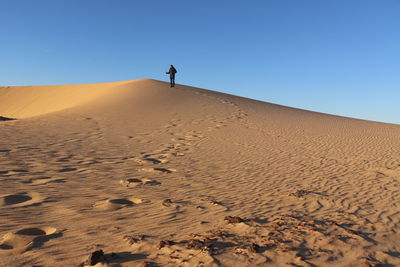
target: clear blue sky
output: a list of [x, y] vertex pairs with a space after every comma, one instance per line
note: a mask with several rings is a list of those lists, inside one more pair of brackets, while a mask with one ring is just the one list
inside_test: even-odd
[[400, 123], [400, 0], [261, 0], [257, 1], [213, 0], [194, 1], [184, 0], [0, 0], [0, 85], [32, 85], [106, 82], [141, 78], [168, 79], [166, 72], [171, 63], [178, 69], [177, 82], [290, 106], [334, 114], [373, 120]]

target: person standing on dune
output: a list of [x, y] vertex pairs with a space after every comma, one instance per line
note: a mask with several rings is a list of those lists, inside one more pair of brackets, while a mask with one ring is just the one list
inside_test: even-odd
[[171, 89], [173, 87], [175, 87], [175, 75], [177, 72], [177, 71], [173, 65], [170, 65], [170, 68], [168, 72], [165, 73], [170, 75], [170, 85]]

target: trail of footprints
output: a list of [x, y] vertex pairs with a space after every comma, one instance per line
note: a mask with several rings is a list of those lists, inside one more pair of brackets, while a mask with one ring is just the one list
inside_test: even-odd
[[[131, 159], [143, 168], [138, 169], [139, 173], [146, 173], [152, 175], [165, 175], [172, 174], [178, 170], [165, 166], [175, 157], [180, 157], [185, 155], [185, 151], [189, 149], [193, 142], [201, 140], [203, 137], [200, 132], [192, 131], [186, 133], [177, 135], [173, 130], [180, 126], [179, 120], [172, 120], [165, 128], [172, 135], [176, 135], [171, 139], [171, 143], [163, 145], [160, 149], [149, 153], [144, 153], [137, 157], [125, 158], [123, 160]], [[46, 242], [54, 238], [61, 237], [64, 232], [52, 227], [34, 227], [30, 228], [24, 228], [4, 235], [0, 240], [0, 251], [21, 252], [40, 247]], [[22, 192], [14, 194], [0, 195], [0, 208], [21, 207], [28, 207], [34, 205], [40, 205], [45, 198], [35, 192]], [[99, 211], [113, 211], [150, 202], [151, 201], [133, 197], [117, 198], [119, 197], [112, 197], [99, 201], [93, 204], [92, 208]], [[165, 199], [161, 203], [164, 207], [169, 208], [178, 209], [182, 206], [189, 205], [198, 210], [203, 210], [209, 207], [216, 208], [222, 211], [229, 210], [223, 204], [209, 197], [202, 199], [196, 203], [189, 203], [184, 201]], [[148, 178], [128, 178], [120, 181], [121, 185], [128, 188], [135, 188], [142, 186], [148, 186], [161, 185], [161, 182]], [[43, 176], [27, 179], [20, 182], [34, 186], [45, 185], [49, 183], [65, 183], [65, 179]], [[27, 169], [12, 169], [10, 170], [0, 170], [0, 175], [12, 176], [11, 175], [27, 173]], [[60, 173], [81, 172], [76, 168], [67, 165], [54, 171]], [[215, 124], [214, 129], [225, 127], [228, 120], [217, 121], [219, 120], [209, 121]], [[57, 162], [62, 163], [69, 163], [72, 157], [71, 155], [65, 156], [59, 155]], [[82, 165], [90, 164], [95, 164], [97, 160], [93, 159], [92, 160], [76, 162]], [[9, 149], [1, 149], [0, 152], [6, 154], [13, 152]], [[92, 138], [102, 138], [93, 134]], [[204, 120], [199, 120], [198, 123], [204, 122]], [[68, 140], [72, 142], [77, 140]], [[26, 149], [34, 149], [30, 147]]]
[[132, 178], [130, 179], [126, 179], [120, 180], [120, 184], [124, 186], [129, 188], [144, 185], [157, 185], [161, 184], [160, 182], [146, 178], [142, 178], [138, 179], [136, 178]]
[[[148, 153], [143, 153], [139, 156], [122, 158], [122, 160], [132, 160], [142, 167], [137, 169], [139, 173], [154, 175], [167, 175], [178, 171], [173, 168], [166, 167], [163, 165], [170, 163], [171, 158], [184, 156], [184, 151], [190, 147], [192, 141], [198, 140], [203, 137], [198, 133], [193, 131], [171, 139], [171, 143], [164, 145], [158, 150]], [[8, 251], [13, 253], [17, 251], [21, 252], [39, 247], [44, 243], [51, 239], [62, 236], [63, 233], [52, 227], [46, 227], [40, 228], [37, 227], [33, 228], [26, 228], [11, 232], [0, 238], [0, 251]], [[20, 192], [15, 194], [0, 195], [0, 208], [7, 208], [28, 207], [34, 205], [41, 205], [45, 198], [36, 192]], [[112, 211], [151, 202], [148, 200], [132, 197], [112, 197], [95, 202], [91, 207], [98, 211]], [[121, 185], [128, 188], [135, 188], [142, 186], [150, 186], [161, 185], [161, 182], [153, 179], [140, 177], [142, 178], [128, 178], [120, 181]], [[45, 185], [49, 183], [66, 183], [65, 179], [40, 175], [33, 178], [22, 180], [19, 182], [34, 186]], [[80, 172], [82, 171], [70, 166], [73, 155], [55, 155], [58, 162], [65, 165], [58, 169], [53, 172], [60, 173]], [[30, 172], [26, 169], [14, 169], [8, 170], [0, 170], [0, 175], [6, 176], [19, 175]], [[96, 159], [80, 160], [76, 157], [74, 161], [81, 166], [89, 164], [89, 165], [97, 163]], [[164, 206], [177, 207], [185, 203], [181, 201], [174, 200], [169, 203], [164, 201]], [[202, 205], [205, 206], [208, 204], [218, 206], [217, 202], [209, 201]], [[0, 152], [6, 154], [12, 152], [10, 149], [1, 149]], [[179, 126], [172, 121], [169, 128], [174, 128]], [[202, 206], [198, 205], [195, 207], [202, 210]], [[115, 159], [111, 159], [110, 163], [115, 163]], [[26, 148], [32, 150], [31, 146]]]
[[[129, 158], [124, 158], [124, 160], [131, 159], [139, 165], [138, 172], [140, 173], [154, 175], [168, 175], [176, 172], [177, 170], [167, 166], [174, 157], [179, 157], [184, 156], [186, 151], [190, 148], [193, 142], [201, 140], [203, 137], [201, 133], [196, 131], [191, 131], [184, 134], [176, 134], [176, 129], [181, 126], [179, 119], [170, 122], [165, 128], [170, 134], [174, 136], [169, 144], [165, 144], [158, 150], [148, 153], [142, 153], [141, 155]], [[2, 240], [0, 244], [0, 249], [4, 250], [23, 249], [29, 249], [40, 246], [44, 240], [48, 240], [58, 235], [55, 228], [48, 227], [44, 228], [28, 228], [19, 230], [13, 233], [7, 234]], [[220, 202], [211, 197], [205, 197], [194, 203], [173, 199], [164, 199], [161, 203], [165, 208], [180, 209], [184, 206], [189, 206], [201, 211], [211, 208], [221, 211], [226, 211], [230, 210]], [[149, 203], [150, 201], [138, 198], [130, 197], [109, 197], [93, 204], [93, 209], [100, 211], [115, 211], [123, 208], [132, 207], [145, 203]], [[39, 202], [43, 199], [34, 193], [26, 193], [25, 192], [12, 195], [2, 196], [0, 206], [28, 206]], [[228, 122], [236, 120], [241, 120], [248, 115], [241, 111], [236, 104], [216, 97], [221, 103], [230, 105], [235, 108], [235, 112], [224, 119], [209, 118], [208, 123], [214, 124], [208, 129], [211, 130], [226, 127]], [[146, 186], [161, 185], [161, 182], [148, 178], [127, 178], [120, 181], [121, 185], [127, 188], [137, 188], [141, 186]], [[56, 182], [63, 183], [64, 179], [53, 179], [49, 177], [43, 176], [23, 182], [34, 185], [43, 185], [52, 182]], [[66, 166], [58, 170], [59, 173], [65, 173], [77, 171], [76, 168]], [[69, 162], [72, 157], [68, 156], [59, 158], [59, 162]], [[198, 124], [206, 122], [203, 118], [191, 123]], [[11, 172], [19, 172], [19, 170], [14, 170], [5, 174], [12, 174]], [[10, 150], [2, 150], [1, 152], [8, 153]], [[144, 133], [144, 137], [151, 133]], [[205, 94], [204, 96], [215, 98]]]
[[141, 199], [140, 198], [136, 198], [130, 197], [132, 198], [112, 198], [97, 202], [93, 206], [94, 209], [102, 211], [112, 211], [120, 209], [124, 207], [130, 207], [138, 204], [151, 202], [150, 201]]
[[239, 107], [239, 105], [233, 102], [228, 100], [221, 97], [215, 96], [205, 93], [199, 92], [195, 92], [196, 94], [213, 99], [214, 99], [225, 105], [227, 105], [231, 106], [234, 110], [230, 115], [221, 120], [214, 117], [210, 118], [210, 122], [214, 125], [208, 127], [209, 132], [210, 131], [217, 130], [221, 128], [227, 127], [229, 123], [237, 121], [247, 124], [249, 123], [246, 119], [249, 115]]
[[[139, 188], [144, 186], [163, 185], [160, 181], [153, 179], [153, 176], [166, 175], [172, 174], [178, 171], [177, 169], [169, 167], [171, 164], [174, 158], [185, 156], [185, 154], [192, 146], [194, 142], [201, 141], [204, 137], [201, 132], [192, 130], [184, 133], [180, 132], [177, 133], [177, 128], [182, 126], [179, 119], [175, 119], [170, 121], [168, 125], [164, 127], [173, 137], [171, 139], [171, 143], [164, 144], [157, 150], [150, 152], [144, 152], [129, 159], [139, 165], [138, 170], [138, 177], [132, 177], [123, 179], [118, 182], [126, 188]], [[206, 197], [195, 203], [190, 203], [185, 201], [168, 199], [160, 200], [162, 205], [167, 208], [180, 209], [184, 206], [187, 208], [193, 208], [201, 211], [211, 207], [214, 210], [225, 211], [229, 210], [223, 204], [210, 197]], [[142, 173], [152, 178], [146, 178], [140, 177]], [[147, 135], [145, 132], [143, 135]]]
[[[191, 132], [177, 136], [176, 133], [170, 133], [176, 137], [171, 138], [172, 143], [162, 144], [161, 148], [149, 153], [144, 152], [137, 156], [130, 157], [132, 161], [139, 165], [138, 168], [138, 175], [157, 176], [171, 174], [177, 172], [177, 170], [168, 166], [175, 157], [180, 157], [185, 155], [184, 152], [188, 150], [194, 141], [200, 140], [203, 136], [199, 132], [191, 131]], [[136, 177], [134, 178], [126, 178], [119, 181], [122, 186], [129, 188], [137, 188], [143, 186], [148, 186], [161, 185], [161, 182], [152, 178]], [[164, 128], [169, 129], [179, 127], [178, 120], [173, 120]], [[163, 206], [175, 206], [174, 202], [170, 200], [170, 203], [166, 204], [164, 199]]]

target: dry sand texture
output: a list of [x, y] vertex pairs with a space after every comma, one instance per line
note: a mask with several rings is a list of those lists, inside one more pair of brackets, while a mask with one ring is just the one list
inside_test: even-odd
[[0, 87], [0, 116], [22, 120], [0, 121], [0, 266], [79, 266], [92, 251], [103, 249], [107, 261], [97, 266], [400, 266], [400, 126], [340, 117], [295, 109], [181, 85], [170, 89], [167, 83], [146, 79], [131, 81], [86, 85]]

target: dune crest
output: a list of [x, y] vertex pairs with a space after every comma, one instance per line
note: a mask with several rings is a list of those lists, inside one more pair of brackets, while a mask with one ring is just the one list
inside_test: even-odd
[[0, 87], [0, 112], [4, 117], [17, 118], [25, 118], [32, 117], [58, 111], [65, 109], [70, 108], [89, 103], [101, 97], [118, 94], [118, 88], [128, 84], [133, 84], [139, 80], [92, 84], [72, 85], [26, 86]]
[[0, 122], [0, 266], [72, 266], [96, 264], [100, 266], [389, 266], [400, 266], [400, 126], [341, 117], [287, 107], [183, 85], [169, 88], [168, 83], [146, 79], [102, 84], [18, 87], [0, 88], [0, 116], [18, 119]]

